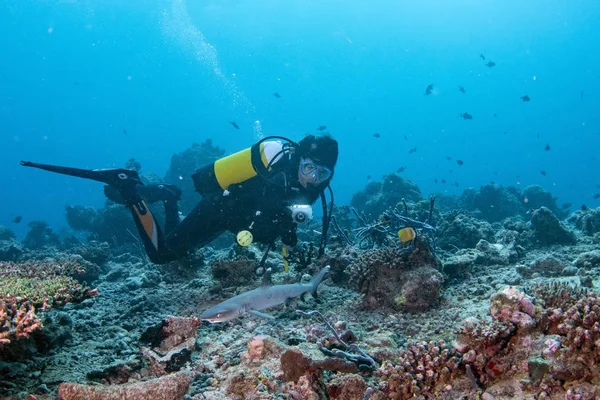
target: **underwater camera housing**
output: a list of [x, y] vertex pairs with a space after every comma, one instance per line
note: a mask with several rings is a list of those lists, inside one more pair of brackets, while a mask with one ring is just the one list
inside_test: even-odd
[[313, 211], [311, 205], [293, 205], [288, 208], [292, 211], [292, 218], [295, 223], [301, 224], [306, 222], [312, 219], [313, 215]]

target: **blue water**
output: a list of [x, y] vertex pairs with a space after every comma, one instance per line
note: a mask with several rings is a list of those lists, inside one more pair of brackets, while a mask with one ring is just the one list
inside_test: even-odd
[[[349, 203], [352, 193], [365, 186], [369, 174], [374, 180], [405, 165], [403, 176], [415, 181], [426, 194], [435, 191], [459, 194], [468, 186], [478, 187], [491, 181], [507, 185], [542, 184], [563, 202], [599, 206], [595, 199], [600, 142], [600, 2], [593, 0], [552, 1], [472, 0], [371, 1], [223, 0], [95, 1], [89, 0], [2, 0], [0, 8], [0, 224], [24, 234], [27, 220], [44, 219], [57, 231], [65, 230], [64, 204], [102, 205], [104, 201], [100, 184], [18, 166], [19, 159], [87, 168], [121, 167], [131, 156], [142, 162], [143, 172], [166, 173], [171, 155], [207, 138], [230, 153], [249, 146], [257, 139], [256, 120], [263, 135], [286, 135], [297, 140], [324, 124], [340, 143], [340, 158], [333, 185], [339, 203]], [[466, 111], [475, 117], [467, 122], [457, 115]], [[435, 84], [432, 95], [424, 96], [426, 85]], [[19, 226], [11, 222], [16, 214], [25, 218]], [[234, 130], [228, 122], [235, 119], [242, 129]], [[447, 179], [448, 185], [434, 184], [434, 179]], [[491, 69], [483, 65], [490, 60], [498, 64]], [[526, 94], [532, 99], [527, 104], [519, 99]]]

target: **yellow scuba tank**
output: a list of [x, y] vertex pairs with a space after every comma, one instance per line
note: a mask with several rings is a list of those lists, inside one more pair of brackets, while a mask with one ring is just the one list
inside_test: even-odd
[[283, 145], [280, 142], [272, 141], [258, 143], [249, 148], [219, 159], [198, 169], [192, 176], [196, 191], [202, 195], [225, 190], [231, 185], [243, 182], [256, 176], [260, 173], [267, 173], [269, 164], [278, 161], [282, 154]]

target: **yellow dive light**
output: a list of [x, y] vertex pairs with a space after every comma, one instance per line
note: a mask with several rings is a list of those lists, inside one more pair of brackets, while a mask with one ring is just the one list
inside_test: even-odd
[[243, 230], [237, 233], [236, 239], [239, 245], [246, 247], [250, 245], [253, 241], [253, 236], [251, 232], [247, 230]]

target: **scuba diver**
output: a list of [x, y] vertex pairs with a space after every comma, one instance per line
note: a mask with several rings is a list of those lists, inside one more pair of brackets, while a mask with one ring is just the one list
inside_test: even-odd
[[[143, 184], [136, 170], [122, 169], [87, 170], [21, 161], [21, 165], [57, 173], [105, 182], [104, 193], [109, 199], [130, 209], [147, 254], [153, 263], [162, 264], [185, 257], [189, 251], [207, 244], [227, 230], [235, 234], [238, 244], [246, 246], [255, 241], [269, 246], [259, 265], [263, 265], [276, 239], [280, 237], [284, 245], [282, 252], [287, 271], [287, 252], [297, 244], [297, 224], [312, 218], [312, 205], [320, 196], [323, 209], [323, 223], [319, 255], [324, 253], [333, 205], [333, 193], [329, 185], [333, 175], [338, 156], [338, 142], [330, 137], [309, 135], [297, 143], [280, 136], [266, 137], [249, 148], [225, 157], [199, 168], [192, 176], [196, 191], [202, 195], [202, 199], [186, 217], [181, 220], [177, 204], [182, 192], [177, 186], [166, 184]], [[165, 212], [165, 224], [163, 232], [146, 204], [163, 201]], [[330, 193], [331, 201], [328, 209], [325, 194], [327, 188]]]

